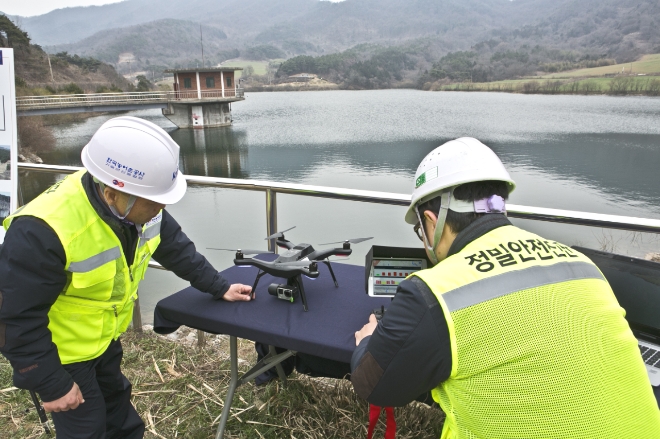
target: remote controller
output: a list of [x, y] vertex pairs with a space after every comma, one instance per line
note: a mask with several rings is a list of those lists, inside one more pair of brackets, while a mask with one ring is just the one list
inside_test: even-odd
[[383, 317], [386, 311], [387, 310], [383, 307], [385, 306], [382, 306], [379, 308], [374, 309], [372, 313], [375, 315], [377, 321], [380, 321]]

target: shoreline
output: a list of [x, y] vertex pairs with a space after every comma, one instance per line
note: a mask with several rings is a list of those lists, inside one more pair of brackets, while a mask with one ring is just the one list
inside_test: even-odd
[[405, 89], [436, 92], [441, 91], [468, 92], [494, 92], [520, 94], [547, 95], [615, 96], [636, 96], [655, 97], [660, 96], [660, 76], [618, 76], [614, 77], [569, 78], [558, 79], [552, 78], [534, 78], [506, 80], [494, 82], [480, 83], [426, 83], [422, 86], [416, 86], [408, 82], [386, 88], [366, 89], [345, 88], [338, 84], [324, 86], [279, 84], [277, 85], [245, 87], [245, 92], [278, 92], [293, 91], [297, 92], [314, 91], [347, 90], [353, 91]]
[[424, 89], [431, 91], [497, 92], [524, 94], [551, 95], [618, 96], [660, 96], [660, 76], [646, 76], [637, 76], [595, 77], [558, 79], [552, 78], [541, 78], [535, 79], [531, 78], [482, 83], [477, 83], [425, 84]]

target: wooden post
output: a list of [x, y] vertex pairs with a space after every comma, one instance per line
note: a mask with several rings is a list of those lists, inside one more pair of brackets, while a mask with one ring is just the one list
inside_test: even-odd
[[206, 339], [205, 334], [206, 333], [201, 330], [197, 330], [197, 335], [198, 339], [197, 346], [199, 350], [203, 349], [206, 344]]
[[141, 313], [139, 301], [139, 296], [134, 303], [133, 314], [133, 319], [132, 321], [134, 330], [141, 333], [142, 331], [142, 326]]
[[55, 82], [53, 73], [52, 68], [52, 67], [49, 54], [47, 54], [47, 57], [50, 71], [52, 83], [53, 83], [53, 86], [55, 86]]

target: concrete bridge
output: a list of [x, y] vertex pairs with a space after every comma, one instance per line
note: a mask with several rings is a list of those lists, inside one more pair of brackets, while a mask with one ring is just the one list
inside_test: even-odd
[[[99, 112], [122, 111], [155, 108], [161, 108], [163, 115], [179, 127], [184, 128], [188, 127], [219, 126], [231, 124], [230, 108], [231, 102], [245, 100], [242, 87], [224, 90], [203, 90], [152, 92], [105, 93], [16, 97], [17, 116], [29, 116], [85, 112]], [[213, 114], [195, 114], [191, 109], [209, 107], [209, 104], [216, 104], [210, 107], [223, 108], [222, 120], [214, 120]], [[200, 118], [205, 118], [209, 122], [200, 126], [194, 122]], [[186, 113], [176, 110], [180, 108], [187, 108]]]

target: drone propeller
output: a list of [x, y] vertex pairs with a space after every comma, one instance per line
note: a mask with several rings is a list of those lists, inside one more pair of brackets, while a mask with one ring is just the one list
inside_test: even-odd
[[297, 226], [294, 226], [290, 228], [282, 231], [277, 232], [265, 238], [265, 240], [276, 239], [283, 237], [284, 237], [284, 233], [291, 230]]
[[360, 243], [374, 238], [372, 237], [368, 237], [364, 238], [358, 238], [345, 240], [343, 241], [320, 244], [318, 245], [323, 245], [342, 244], [348, 243], [355, 244]]
[[273, 253], [273, 252], [266, 250], [241, 249], [237, 249], [215, 248], [208, 248], [206, 249], [218, 250], [236, 252], [240, 252], [245, 255], [259, 254], [264, 253]]

